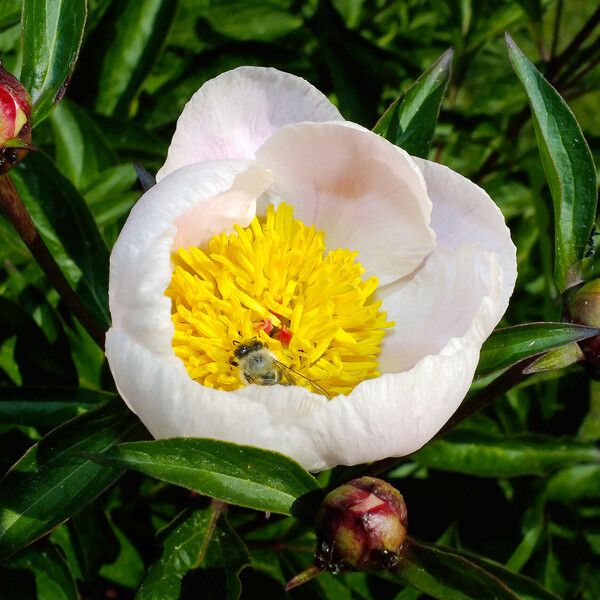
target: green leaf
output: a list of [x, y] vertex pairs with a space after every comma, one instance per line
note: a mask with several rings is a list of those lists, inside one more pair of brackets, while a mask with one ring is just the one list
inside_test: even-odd
[[60, 173], [49, 158], [41, 151], [29, 154], [23, 162], [10, 174], [20, 195], [45, 239], [51, 251], [71, 284], [76, 286], [82, 300], [88, 309], [103, 327], [108, 328], [110, 321], [108, 309], [108, 275], [109, 253], [88, 206], [69, 180]]
[[93, 213], [96, 221], [106, 237], [105, 227], [118, 221], [124, 216], [128, 214], [132, 207], [139, 198], [141, 191], [137, 190], [132, 191], [132, 186], [139, 180], [133, 164], [129, 163], [115, 166], [105, 170], [99, 176], [91, 185], [85, 195], [85, 199]]
[[318, 488], [315, 479], [293, 460], [276, 452], [209, 439], [176, 438], [171, 439], [121, 444], [103, 453], [97, 460], [123, 468], [133, 469], [161, 480], [188, 488], [201, 494], [221, 499], [229, 503], [265, 511], [291, 515], [292, 504], [298, 497]]
[[110, 399], [115, 398], [114, 394], [71, 387], [2, 387], [0, 389], [0, 424], [14, 424], [39, 427], [54, 427]]
[[116, 155], [110, 147], [98, 125], [94, 121], [85, 111], [66, 98], [57, 107], [51, 117], [51, 122], [54, 133], [56, 145], [56, 164], [64, 175], [81, 191], [85, 191], [101, 172], [116, 164], [117, 160]]
[[[49, 544], [45, 544], [41, 547], [37, 547], [20, 554], [7, 563], [9, 572], [15, 569], [22, 569], [31, 572], [35, 579], [36, 596], [37, 600], [76, 600], [80, 598], [74, 578], [56, 546]], [[6, 590], [2, 588], [11, 585], [12, 577], [0, 577], [0, 597], [4, 599]]]
[[451, 76], [451, 67], [454, 50], [449, 49], [422, 75], [418, 78], [404, 94], [392, 103], [372, 130], [412, 155], [426, 158], [430, 148], [435, 128], [446, 89]]
[[111, 402], [74, 419], [54, 430], [37, 443], [17, 462], [0, 482], [0, 559], [10, 555], [42, 536], [93, 500], [122, 474], [122, 469], [103, 467], [83, 456], [83, 452], [94, 453], [102, 452], [126, 437], [140, 421], [120, 402]]
[[21, 12], [21, 8], [18, 2], [11, 0], [0, 0], [0, 31], [18, 23]]
[[513, 366], [523, 360], [599, 334], [600, 330], [583, 326], [565, 323], [543, 323], [539, 322], [498, 329], [487, 339], [482, 348], [476, 376], [480, 378]]
[[[98, 506], [99, 500], [88, 505], [76, 514], [64, 525], [51, 535], [51, 539], [60, 545], [67, 557], [71, 557], [72, 568], [77, 578], [85, 581], [93, 580], [98, 574], [104, 565], [114, 563], [119, 555], [119, 542], [104, 511]], [[57, 532], [63, 530], [60, 534]]]
[[9, 337], [16, 336], [14, 355], [22, 381], [26, 385], [46, 384], [67, 385], [76, 383], [76, 375], [70, 354], [58, 352], [54, 345], [50, 343], [43, 330], [22, 306], [3, 297], [0, 297], [0, 343]]
[[529, 374], [540, 373], [565, 368], [584, 360], [584, 355], [578, 343], [572, 341], [572, 343], [542, 355], [530, 365], [523, 370], [523, 374]]
[[345, 118], [363, 125], [373, 123], [378, 116], [377, 106], [384, 86], [398, 79], [398, 73], [407, 62], [404, 55], [393, 52], [362, 35], [361, 31], [348, 29], [342, 18], [330, 0], [320, 0], [312, 18], [308, 23], [318, 43], [319, 63], [324, 62], [341, 111]]
[[521, 575], [496, 562], [469, 552], [453, 550], [451, 552], [468, 560], [478, 566], [484, 569], [490, 574], [500, 579], [514, 593], [522, 600], [560, 600], [559, 597], [532, 578]]
[[[99, 115], [94, 120], [100, 126], [104, 136], [108, 141], [111, 148], [118, 152], [122, 159], [129, 158], [133, 161], [143, 162], [147, 158], [156, 162], [158, 167], [163, 164], [169, 144], [168, 140], [162, 138], [153, 132], [143, 128], [137, 123], [112, 118]], [[179, 110], [174, 118], [178, 117]]]
[[532, 111], [536, 135], [544, 169], [554, 203], [555, 227], [555, 280], [561, 292], [582, 281], [582, 263], [595, 219], [597, 198], [596, 185], [596, 173], [592, 155], [579, 125], [567, 104], [519, 49], [510, 36], [506, 33], [506, 40], [509, 56], [515, 71], [527, 93]]
[[221, 0], [217, 3], [208, 3], [204, 6], [198, 2], [198, 14], [205, 18], [215, 30], [224, 35], [241, 41], [256, 40], [263, 42], [276, 39], [302, 27], [302, 18], [294, 14], [292, 3], [288, 0], [264, 0], [260, 2], [249, 2], [245, 0]]
[[600, 460], [600, 450], [592, 444], [583, 443], [569, 438], [556, 438], [548, 436], [530, 434], [512, 435], [497, 434], [466, 430], [458, 430], [447, 433], [442, 439], [431, 442], [411, 457], [420, 464], [427, 467], [485, 477], [514, 477], [526, 475], [543, 475], [552, 470], [581, 462], [596, 462]]
[[474, 561], [471, 555], [427, 544], [410, 539], [408, 543], [407, 551], [402, 555], [396, 571], [400, 580], [406, 585], [410, 585], [434, 598], [442, 600], [480, 600], [492, 598], [496, 600], [516, 600], [520, 599], [535, 600], [558, 600], [558, 598], [531, 579], [511, 572], [505, 568], [486, 560], [478, 559]]
[[485, 598], [493, 598], [497, 600], [518, 600], [517, 596], [505, 585], [499, 580], [468, 560], [450, 551], [444, 550], [431, 545], [419, 543], [414, 540], [409, 539], [407, 548], [401, 555], [399, 563], [395, 570], [402, 583], [412, 586], [434, 598], [442, 600], [481, 600]]
[[600, 382], [591, 379], [589, 394], [589, 407], [588, 412], [583, 421], [576, 436], [583, 441], [599, 442], [600, 438]]
[[52, 108], [63, 96], [75, 65], [82, 40], [87, 13], [86, 0], [24, 0], [22, 18], [23, 44], [23, 65], [21, 75], [21, 81], [30, 94], [33, 104], [32, 120], [34, 125], [38, 124], [48, 116]]
[[163, 551], [159, 560], [151, 566], [136, 596], [136, 600], [177, 600], [182, 597], [182, 582], [190, 570], [200, 570], [186, 578], [184, 587], [203, 589], [202, 597], [224, 600], [237, 600], [241, 591], [238, 575], [241, 569], [250, 563], [250, 558], [242, 541], [221, 514], [222, 508], [213, 504], [208, 508], [187, 512], [176, 520], [163, 544]]
[[584, 500], [597, 500], [600, 487], [600, 465], [579, 465], [560, 470], [548, 480], [545, 494], [547, 499], [568, 503], [578, 502]]
[[114, 16], [114, 20], [111, 24], [111, 43], [104, 49], [103, 58], [99, 79], [96, 106], [97, 111], [105, 115], [119, 115], [125, 118], [129, 115], [130, 105], [163, 46], [173, 18], [177, 3], [170, 0], [124, 0], [118, 5], [119, 14]]
[[120, 548], [115, 561], [102, 567], [99, 573], [102, 577], [119, 585], [133, 590], [138, 589], [143, 579], [145, 571], [145, 565], [139, 550], [134, 544], [131, 539], [113, 523], [111, 523], [113, 532], [119, 542]]

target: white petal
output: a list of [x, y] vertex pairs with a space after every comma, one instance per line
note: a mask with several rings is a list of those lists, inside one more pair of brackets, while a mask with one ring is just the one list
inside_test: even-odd
[[109, 289], [109, 301], [114, 329], [125, 331], [147, 348], [163, 351], [171, 348], [173, 329], [170, 316], [172, 301], [163, 294], [172, 276], [171, 252], [182, 245], [201, 244], [220, 231], [231, 232], [234, 224], [248, 225], [255, 215], [256, 199], [269, 185], [271, 178], [267, 172], [243, 161], [212, 161], [182, 168], [155, 185], [134, 206], [111, 254]]
[[345, 123], [304, 123], [285, 127], [273, 134], [256, 153], [257, 161], [274, 172], [274, 192], [271, 199], [284, 201], [295, 206], [295, 216], [325, 231], [325, 241], [328, 249], [345, 248], [358, 251], [358, 258], [369, 275], [376, 275], [382, 285], [398, 279], [413, 271], [434, 247], [434, 235], [429, 226], [431, 207], [421, 173], [408, 155], [382, 138], [365, 129]]
[[326, 121], [342, 119], [340, 113], [323, 94], [302, 78], [270, 68], [254, 67], [241, 67], [220, 75], [204, 84], [188, 102], [179, 118], [176, 130], [169, 149], [167, 160], [157, 174], [158, 181], [174, 170], [191, 163], [217, 159], [252, 159], [256, 150], [273, 132], [287, 124], [308, 121]]
[[[319, 460], [312, 452], [312, 447], [305, 432], [294, 424], [294, 410], [290, 411], [289, 418], [278, 419], [285, 415], [273, 415], [269, 409], [260, 402], [252, 400], [232, 392], [226, 392], [203, 387], [188, 377], [182, 362], [172, 352], [162, 353], [154, 352], [140, 345], [125, 332], [110, 329], [106, 338], [106, 352], [119, 392], [155, 438], [186, 437], [207, 437], [281, 451], [306, 465], [313, 464]], [[285, 389], [286, 400], [292, 408], [299, 395], [305, 395], [296, 388]]]
[[[465, 335], [459, 338], [452, 338], [437, 355], [426, 356], [411, 369], [402, 373], [388, 374], [362, 383], [347, 397], [338, 397], [312, 414], [312, 422], [305, 424], [311, 431], [311, 438], [316, 444], [315, 451], [322, 461], [309, 467], [317, 471], [340, 463], [349, 465], [413, 453], [435, 435], [460, 404], [468, 390], [477, 364], [481, 345], [497, 321], [502, 292], [502, 278], [494, 255], [488, 254], [479, 257], [486, 263], [481, 265], [481, 272], [488, 272], [491, 285]], [[449, 297], [448, 302], [462, 302], [462, 297]]]
[[[379, 366], [382, 373], [394, 373], [408, 370], [426, 356], [438, 354], [452, 338], [466, 335], [486, 295], [493, 284], [490, 280], [493, 274], [486, 259], [486, 252], [478, 246], [462, 246], [457, 250], [437, 247], [428, 257], [421, 269], [394, 285], [391, 292], [383, 299], [383, 308], [387, 313], [388, 319], [396, 323], [383, 340]], [[489, 334], [505, 310], [498, 306], [496, 322], [492, 323]], [[497, 277], [501, 273], [497, 268], [494, 273]]]
[[413, 158], [422, 172], [426, 182], [429, 195], [433, 203], [431, 226], [436, 233], [438, 245], [456, 248], [466, 244], [478, 244], [497, 256], [502, 272], [504, 282], [502, 315], [506, 309], [516, 281], [516, 249], [510, 237], [510, 233], [500, 209], [483, 189], [458, 173], [440, 164], [418, 158]]

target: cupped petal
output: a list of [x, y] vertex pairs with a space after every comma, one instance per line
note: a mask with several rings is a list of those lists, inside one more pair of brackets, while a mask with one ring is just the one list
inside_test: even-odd
[[436, 238], [439, 245], [455, 249], [466, 244], [477, 244], [496, 255], [503, 274], [503, 304], [500, 308], [502, 315], [506, 309], [510, 297], [514, 288], [517, 274], [516, 257], [516, 248], [512, 241], [502, 213], [498, 207], [484, 190], [471, 181], [447, 167], [440, 164], [415, 157], [414, 159], [424, 176], [429, 195], [433, 203], [433, 210], [431, 218], [431, 226], [436, 233]]
[[[494, 283], [489, 278], [502, 275], [499, 269], [491, 271], [486, 258], [487, 252], [477, 245], [467, 245], [455, 250], [438, 246], [428, 257], [422, 267], [410, 276], [395, 284], [383, 300], [383, 307], [389, 320], [395, 323], [383, 339], [382, 350], [379, 360], [379, 368], [382, 373], [396, 373], [410, 369], [426, 356], [439, 354], [450, 339], [465, 336], [471, 326], [484, 298]], [[490, 324], [489, 335], [505, 309], [499, 301], [496, 312], [496, 322]]]
[[255, 152], [272, 133], [287, 124], [308, 121], [321, 121], [342, 120], [340, 113], [324, 95], [304, 79], [272, 68], [252, 67], [241, 67], [222, 74], [204, 84], [186, 105], [178, 120], [176, 130], [169, 149], [167, 160], [157, 174], [157, 181], [179, 168], [191, 163], [217, 159], [253, 159]]
[[[479, 253], [477, 260], [481, 262], [478, 270], [490, 284], [468, 329], [462, 337], [451, 338], [437, 354], [425, 356], [410, 370], [398, 373], [390, 373], [363, 382], [347, 397], [338, 397], [313, 412], [305, 424], [311, 430], [311, 439], [315, 445], [314, 452], [321, 461], [307, 467], [313, 470], [320, 470], [339, 464], [349, 465], [376, 460], [392, 456], [402, 456], [414, 452], [431, 439], [455, 411], [468, 391], [478, 360], [481, 346], [499, 318], [497, 309], [502, 301], [502, 276], [495, 254]], [[460, 303], [463, 297], [448, 297], [448, 302]], [[437, 323], [430, 322], [432, 330]]]
[[274, 173], [273, 191], [269, 196], [270, 202], [284, 201], [294, 206], [296, 217], [325, 231], [325, 242], [328, 249], [347, 248], [358, 252], [358, 259], [370, 275], [376, 275], [383, 286], [412, 272], [435, 246], [435, 236], [429, 225], [431, 205], [422, 175], [409, 155], [374, 133], [353, 124], [334, 123], [304, 123], [285, 127], [274, 133], [256, 153], [257, 161]]
[[182, 246], [200, 245], [219, 232], [231, 232], [235, 223], [246, 227], [256, 214], [256, 200], [270, 184], [271, 174], [246, 161], [211, 161], [182, 168], [155, 185], [134, 206], [111, 254], [109, 288], [109, 301], [114, 329], [125, 331], [145, 347], [161, 352], [172, 352], [173, 326], [171, 320], [171, 301], [164, 293], [172, 275], [171, 252]]
[[[250, 445], [283, 452], [305, 465], [316, 464], [320, 459], [315, 455], [306, 431], [295, 425], [294, 418], [306, 412], [307, 408], [302, 408], [303, 401], [310, 403], [309, 392], [296, 388], [285, 389], [285, 399], [291, 408], [289, 415], [274, 410], [260, 401], [251, 399], [252, 393], [243, 396], [236, 393], [211, 389], [198, 384], [189, 377], [180, 359], [172, 352], [159, 353], [142, 346], [126, 332], [110, 329], [106, 338], [106, 352], [119, 392], [155, 438], [190, 437], [206, 437]], [[294, 413], [294, 406], [299, 409], [298, 415]]]

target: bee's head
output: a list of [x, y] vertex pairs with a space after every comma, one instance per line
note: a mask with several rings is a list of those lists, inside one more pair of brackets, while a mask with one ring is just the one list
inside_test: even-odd
[[258, 340], [252, 340], [247, 342], [238, 344], [233, 353], [235, 358], [240, 359], [249, 354], [265, 347], [264, 343], [263, 343]]

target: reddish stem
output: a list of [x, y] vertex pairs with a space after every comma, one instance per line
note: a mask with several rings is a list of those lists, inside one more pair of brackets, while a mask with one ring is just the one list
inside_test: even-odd
[[1, 175], [0, 180], [0, 207], [6, 215], [21, 238], [24, 242], [50, 282], [59, 294], [67, 306], [98, 345], [103, 349], [105, 334], [104, 330], [97, 322], [93, 316], [84, 306], [75, 292], [72, 288], [42, 239], [28, 211], [8, 175]]

